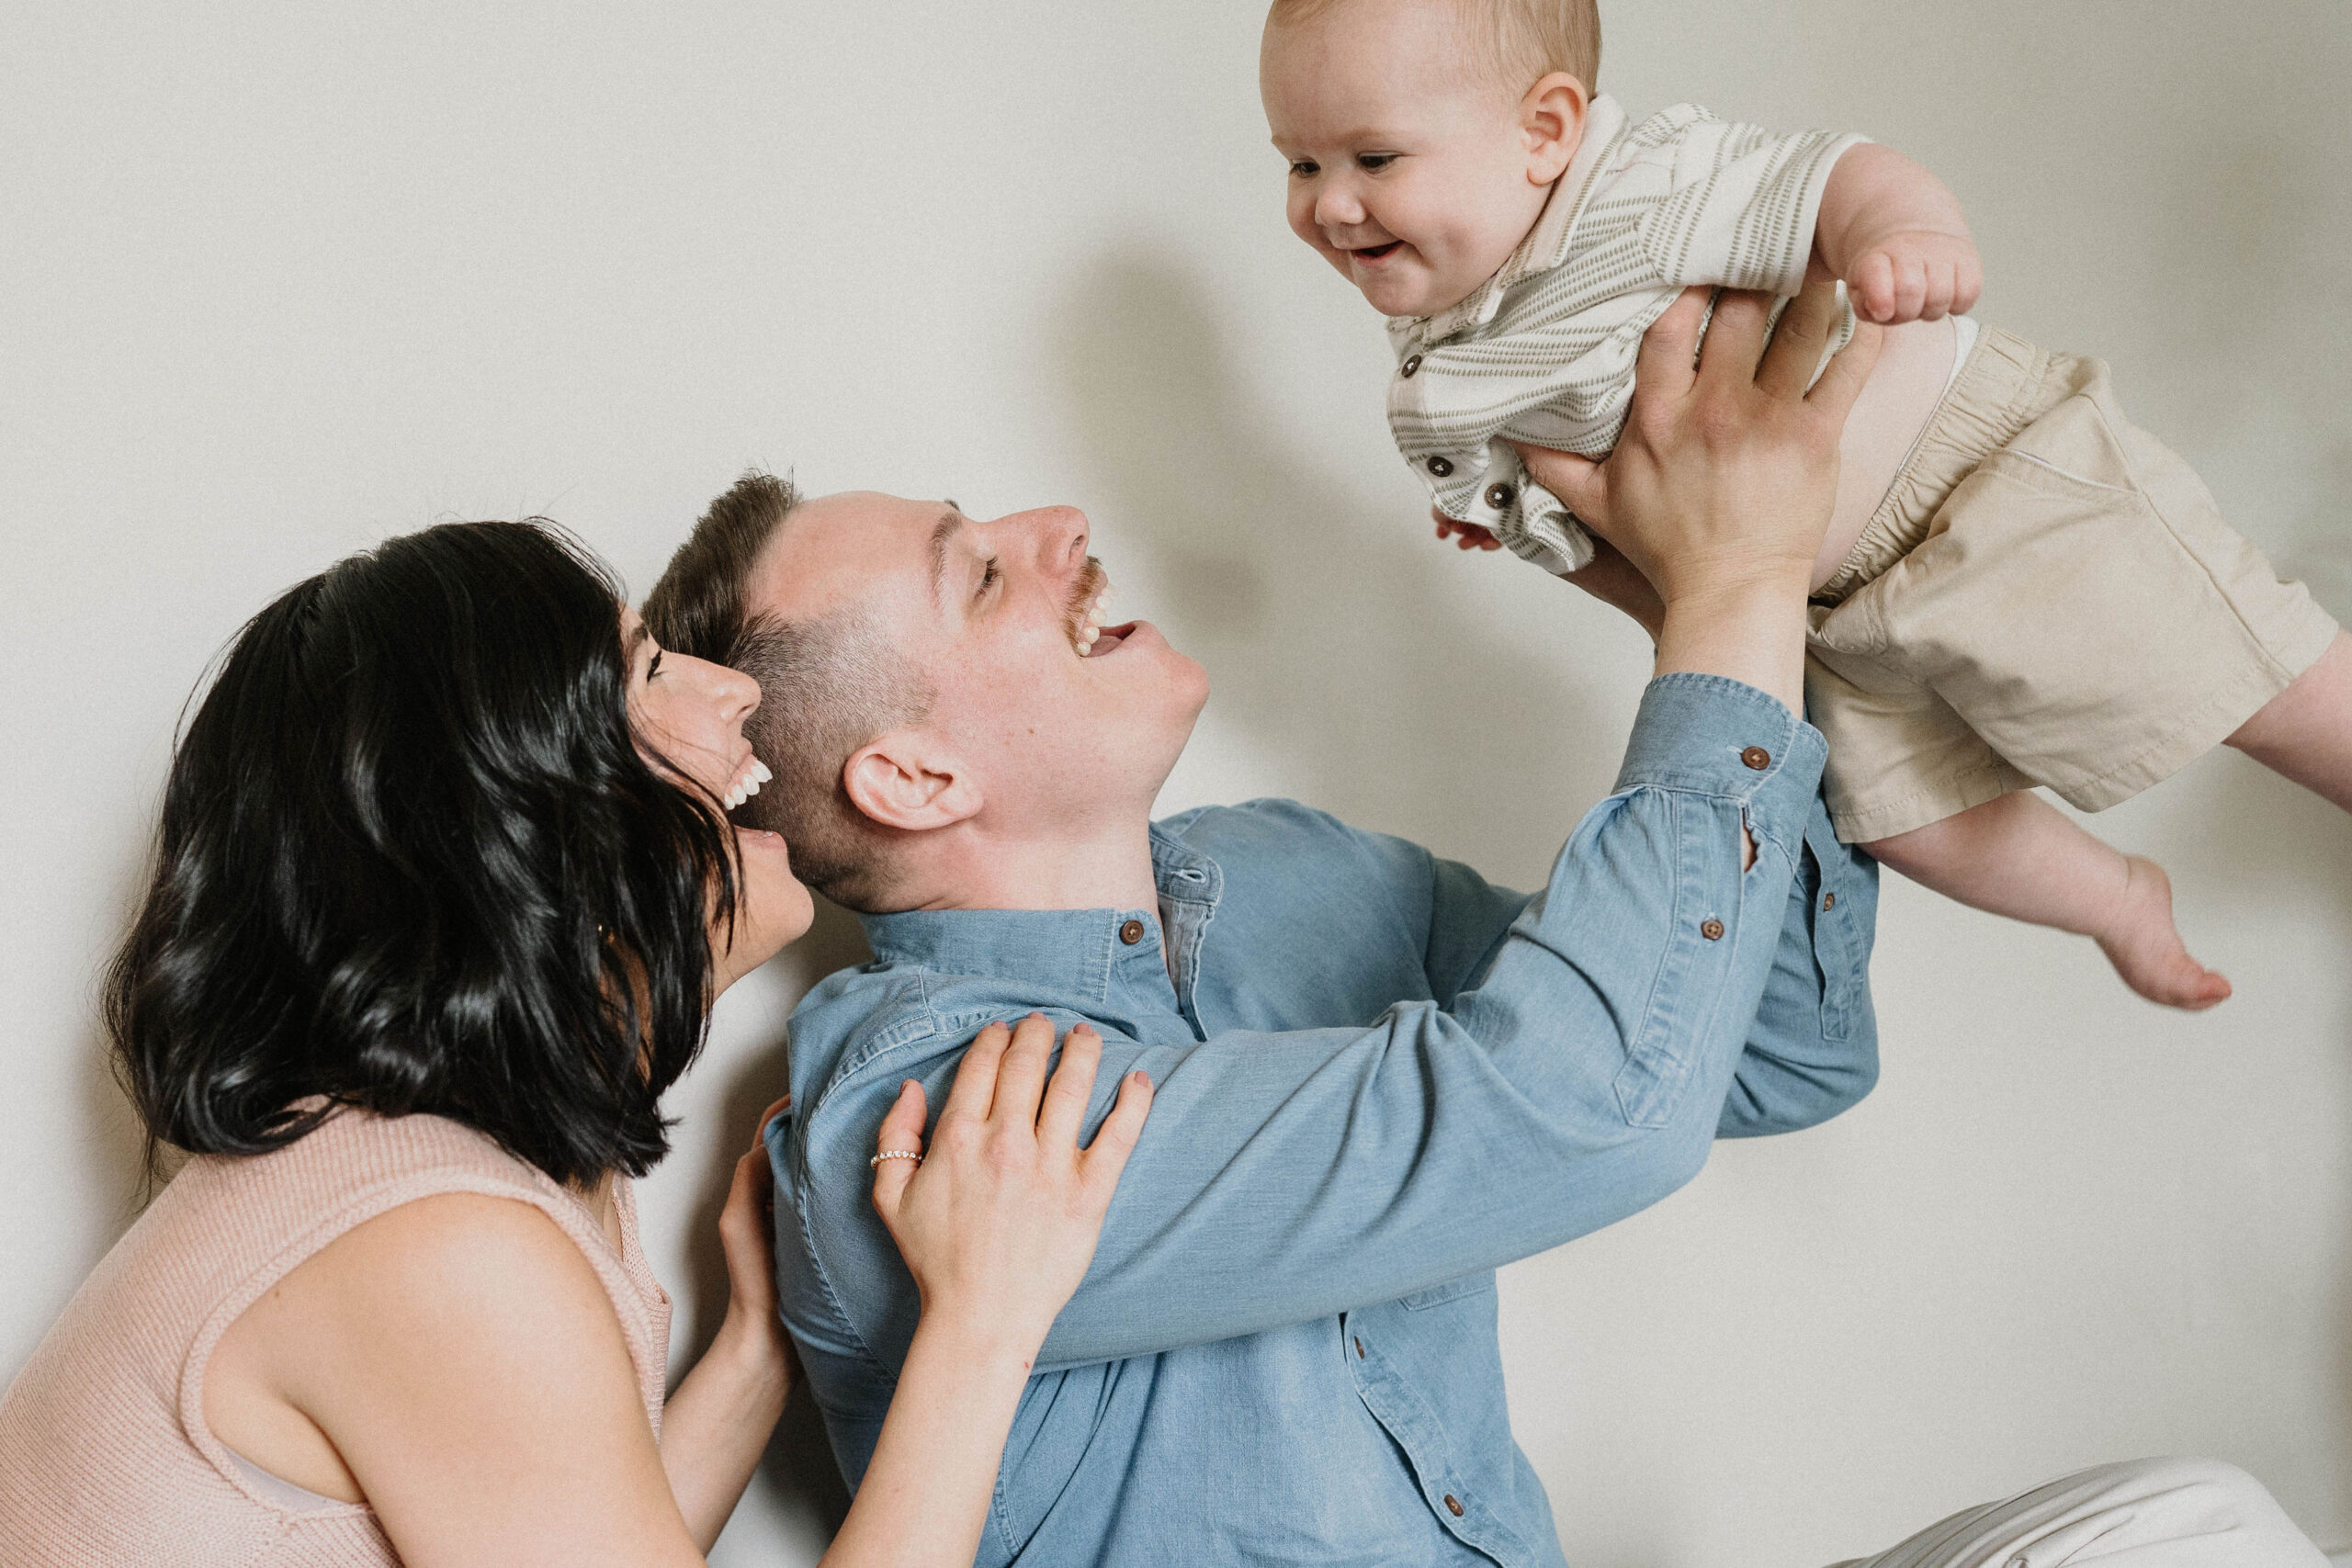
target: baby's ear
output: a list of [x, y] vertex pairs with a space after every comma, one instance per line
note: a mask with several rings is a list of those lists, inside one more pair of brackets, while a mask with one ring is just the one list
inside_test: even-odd
[[1521, 121], [1528, 159], [1528, 176], [1531, 184], [1550, 185], [1563, 175], [1581, 144], [1589, 108], [1589, 94], [1584, 84], [1571, 73], [1553, 71], [1528, 88], [1521, 102]]

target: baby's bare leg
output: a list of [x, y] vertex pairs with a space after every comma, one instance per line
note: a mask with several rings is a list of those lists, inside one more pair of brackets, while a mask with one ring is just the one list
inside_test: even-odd
[[2228, 739], [2228, 744], [2346, 810], [2352, 812], [2352, 635], [2339, 630], [2331, 647], [2316, 662]]
[[2211, 1007], [2230, 996], [2230, 983], [2189, 956], [2173, 921], [2168, 877], [2152, 860], [2124, 854], [2093, 837], [2032, 792], [2017, 791], [1916, 830], [1860, 846], [1877, 860], [1938, 893], [1987, 912], [2093, 937], [2131, 988], [2153, 1001], [2193, 1010]]

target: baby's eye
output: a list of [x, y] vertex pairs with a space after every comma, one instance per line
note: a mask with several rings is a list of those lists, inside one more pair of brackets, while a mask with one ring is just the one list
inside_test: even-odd
[[1291, 163], [1289, 170], [1292, 176], [1299, 178], [1310, 177], [1319, 172], [1319, 167], [1316, 163], [1306, 160], [1298, 160]]
[[1396, 161], [1399, 155], [1386, 152], [1360, 153], [1355, 160], [1360, 167], [1368, 171], [1377, 171], [1385, 168]]

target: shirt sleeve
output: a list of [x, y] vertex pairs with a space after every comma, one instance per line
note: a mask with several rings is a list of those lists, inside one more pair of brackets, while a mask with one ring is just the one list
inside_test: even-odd
[[[1837, 840], [1825, 806], [1816, 798], [1811, 808], [1775, 959], [1747, 1044], [1735, 1068], [1717, 1135], [1742, 1138], [1802, 1130], [1829, 1119], [1864, 1098], [1877, 1083], [1877, 1041], [1866, 976], [1875, 931], [1877, 863]], [[1383, 835], [1362, 834], [1384, 852], [1400, 895], [1426, 897], [1428, 934], [1424, 964], [1431, 997], [1445, 1010], [1487, 970], [1532, 896], [1492, 884], [1469, 865], [1431, 855], [1419, 845]]]
[[1824, 191], [1838, 157], [1867, 139], [1855, 134], [1812, 130], [1785, 135], [1693, 112], [1673, 141], [1650, 155], [1668, 162], [1668, 191], [1643, 219], [1638, 233], [1642, 251], [1664, 281], [1678, 287], [1725, 287], [1793, 296], [1803, 288]]
[[[1516, 913], [1472, 983], [1451, 999], [1396, 1005], [1371, 1028], [1224, 1035], [1179, 1050], [1108, 1038], [1094, 1113], [1102, 1114], [1121, 1072], [1140, 1066], [1159, 1086], [1152, 1118], [1127, 1168], [1090, 1271], [1043, 1348], [1040, 1367], [1120, 1358], [1244, 1334], [1385, 1301], [1542, 1251], [1640, 1211], [1692, 1178], [1725, 1115], [1726, 1096], [1770, 996], [1774, 998], [1773, 1054], [1806, 1070], [1822, 987], [1804, 978], [1789, 916], [1799, 892], [1824, 750], [1820, 737], [1764, 693], [1713, 676], [1674, 675], [1651, 683], [1614, 793], [1586, 816], [1559, 858], [1546, 889]], [[1757, 1123], [1787, 1114], [1796, 1097], [1759, 1086]], [[1758, 842], [1755, 865], [1740, 869], [1743, 824]]]

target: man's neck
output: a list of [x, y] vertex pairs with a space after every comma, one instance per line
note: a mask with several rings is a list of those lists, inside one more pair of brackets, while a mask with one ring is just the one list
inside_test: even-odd
[[1152, 865], [1148, 815], [1129, 821], [1087, 824], [1058, 834], [1048, 830], [1002, 836], [975, 823], [953, 841], [938, 844], [934, 863], [919, 874], [917, 885], [923, 892], [915, 908], [979, 909], [1157, 908], [1158, 891]]

